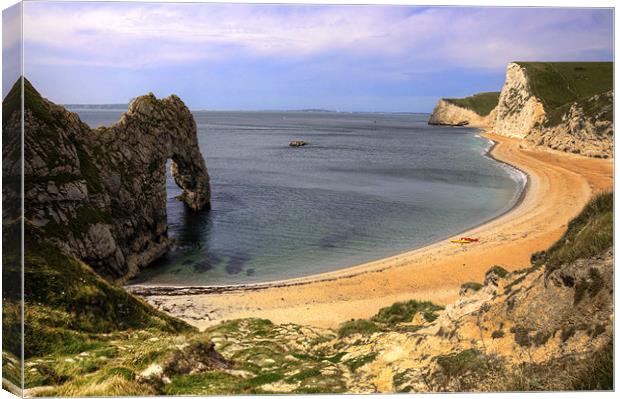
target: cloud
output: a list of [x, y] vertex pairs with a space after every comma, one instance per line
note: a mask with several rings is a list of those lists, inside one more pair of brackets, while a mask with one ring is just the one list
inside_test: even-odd
[[28, 63], [40, 65], [75, 65], [138, 69], [205, 61], [214, 62], [239, 58], [264, 58], [294, 62], [314, 61], [321, 57], [344, 61], [350, 65], [372, 65], [388, 79], [407, 79], [409, 73], [440, 68], [498, 68], [515, 59], [560, 60], [611, 57], [613, 17], [610, 9], [444, 8], [419, 9], [399, 6], [336, 6], [205, 4], [75, 3], [25, 2], [24, 29]]

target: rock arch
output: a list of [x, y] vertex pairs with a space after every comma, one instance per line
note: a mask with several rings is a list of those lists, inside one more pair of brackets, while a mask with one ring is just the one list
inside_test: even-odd
[[190, 111], [176, 95], [159, 100], [151, 93], [134, 99], [116, 124], [92, 129], [81, 121], [77, 115], [41, 97], [29, 83], [25, 81], [24, 117], [25, 121], [25, 218], [48, 233], [51, 239], [68, 252], [82, 259], [104, 277], [119, 282], [125, 281], [166, 252], [172, 243], [167, 234], [166, 195], [166, 161], [171, 158], [171, 171], [175, 181], [183, 191], [181, 198], [194, 212], [210, 209], [210, 186], [208, 172], [198, 144], [196, 124]]

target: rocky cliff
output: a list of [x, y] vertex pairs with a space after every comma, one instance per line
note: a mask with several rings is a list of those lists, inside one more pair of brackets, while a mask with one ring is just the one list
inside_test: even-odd
[[[109, 127], [90, 128], [75, 114], [45, 99], [25, 79], [24, 84], [24, 193], [25, 218], [44, 231], [46, 236], [66, 252], [75, 256], [87, 263], [102, 276], [115, 281], [122, 281], [138, 273], [140, 269], [165, 253], [171, 244], [167, 234], [165, 170], [167, 160], [171, 160], [171, 172], [176, 182], [183, 190], [181, 198], [192, 210], [199, 211], [209, 208], [210, 200], [209, 176], [198, 146], [195, 122], [189, 110], [178, 97], [174, 96], [159, 100], [150, 94], [136, 98], [117, 123]], [[17, 85], [4, 101], [3, 106], [8, 105], [19, 92]], [[14, 126], [19, 122], [13, 119], [9, 125]], [[2, 151], [12, 151], [6, 145]], [[10, 196], [17, 193], [6, 192]]]
[[496, 110], [496, 118], [491, 127], [495, 133], [507, 136], [523, 138], [531, 145], [545, 146], [557, 150], [575, 153], [593, 157], [613, 157], [613, 100], [611, 63], [510, 63], [507, 68], [506, 78]]
[[439, 100], [432, 113], [427, 124], [434, 125], [457, 126], [464, 126], [482, 128], [487, 128], [493, 125], [494, 117], [494, 112], [491, 114], [486, 116], [482, 116], [471, 110], [454, 104], [444, 99]]
[[490, 126], [495, 133], [511, 137], [524, 138], [529, 134], [533, 127], [543, 122], [545, 115], [543, 104], [531, 91], [525, 69], [516, 63], [512, 63], [507, 66], [506, 79], [500, 94], [498, 105], [497, 104], [495, 119]]
[[443, 99], [439, 101], [429, 120], [429, 124], [481, 127], [501, 135], [525, 139], [526, 144], [533, 146], [543, 146], [562, 151], [575, 153], [593, 157], [613, 157], [613, 78], [612, 63], [598, 62], [515, 62], [507, 65], [506, 78], [495, 107], [485, 118], [475, 105], [467, 107], [455, 105], [455, 103], [468, 104], [475, 96], [455, 100]]
[[607, 91], [582, 100], [573, 102], [555, 111], [542, 123], [534, 126], [526, 137], [527, 141], [532, 145], [545, 146], [555, 150], [602, 158], [613, 157], [614, 128], [613, 123], [613, 91]]
[[495, 119], [495, 109], [499, 93], [493, 92], [488, 93], [482, 93], [461, 99], [440, 99], [434, 109], [427, 124], [434, 125], [459, 126], [463, 126], [483, 128], [489, 128], [493, 123]]

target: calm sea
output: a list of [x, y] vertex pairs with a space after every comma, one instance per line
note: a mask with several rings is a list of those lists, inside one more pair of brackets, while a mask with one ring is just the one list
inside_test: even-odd
[[[134, 283], [182, 285], [214, 285], [270, 281], [336, 270], [406, 251], [440, 240], [488, 220], [506, 211], [515, 203], [525, 182], [519, 172], [486, 156], [490, 143], [473, 129], [427, 126], [427, 114], [328, 113], [324, 112], [235, 112], [195, 111], [200, 145], [211, 177], [212, 189], [212, 212], [193, 213], [175, 198], [181, 192], [169, 176], [167, 185], [169, 235], [176, 237], [176, 247], [163, 258], [142, 272]], [[122, 111], [85, 110], [77, 112], [84, 121], [93, 127], [115, 123]], [[297, 139], [309, 141], [310, 146], [290, 149], [288, 142]]]

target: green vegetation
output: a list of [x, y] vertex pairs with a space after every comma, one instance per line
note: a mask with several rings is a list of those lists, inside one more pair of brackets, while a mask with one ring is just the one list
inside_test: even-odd
[[588, 278], [583, 278], [575, 284], [575, 288], [574, 305], [578, 304], [582, 300], [586, 293], [588, 293], [590, 297], [593, 297], [602, 289], [603, 285], [602, 277], [599, 271], [593, 267], [588, 270]]
[[[20, 77], [12, 87], [5, 97], [3, 101], [2, 108], [3, 112], [3, 118], [2, 122], [4, 128], [6, 127], [6, 124], [12, 115], [16, 112], [21, 112], [21, 99], [22, 101], [21, 90], [22, 78]], [[3, 129], [3, 134], [7, 133], [5, 129]]]
[[568, 228], [562, 237], [548, 249], [543, 257], [539, 257], [541, 262], [545, 262], [547, 274], [561, 266], [559, 265], [570, 263], [578, 259], [599, 255], [610, 248], [613, 243], [613, 194], [608, 192], [597, 195], [589, 202], [581, 213], [569, 223]]
[[613, 341], [609, 340], [601, 349], [585, 358], [563, 357], [544, 363], [525, 363], [519, 366], [513, 371], [507, 374], [492, 375], [488, 376], [488, 390], [493, 391], [570, 391], [583, 390], [592, 391], [613, 389]]
[[516, 343], [523, 347], [528, 347], [532, 345], [532, 339], [530, 336], [531, 329], [525, 328], [520, 326], [516, 326], [511, 328], [510, 332], [514, 334], [514, 338]]
[[[195, 330], [185, 323], [156, 310], [137, 298], [129, 294], [122, 289], [109, 283], [94, 273], [90, 267], [72, 257], [66, 255], [53, 245], [46, 242], [40, 238], [41, 231], [26, 221], [25, 226], [25, 266], [24, 270], [25, 318], [25, 354], [27, 358], [49, 354], [69, 354], [101, 347], [99, 334], [103, 334], [138, 329], [152, 329], [172, 333], [189, 332]], [[4, 312], [8, 322], [19, 322], [18, 318], [14, 318], [16, 303], [7, 302]], [[19, 287], [5, 285], [4, 292], [5, 297], [19, 297]], [[4, 256], [9, 260], [20, 256], [19, 248], [6, 247]], [[13, 280], [13, 275], [20, 273], [19, 266], [10, 267], [5, 272], [6, 277]], [[15, 223], [10, 229], [19, 229], [19, 224]], [[11, 348], [12, 353], [20, 353], [15, 348]]]
[[460, 352], [448, 355], [437, 356], [436, 360], [441, 369], [441, 373], [436, 378], [438, 383], [442, 390], [457, 391], [467, 391], [478, 385], [480, 381], [497, 371], [501, 366], [497, 360], [491, 357], [487, 356], [475, 349], [467, 349]]
[[495, 330], [491, 335], [492, 338], [494, 339], [498, 339], [504, 337], [505, 334], [504, 331], [500, 330]]
[[572, 104], [576, 102], [584, 111], [586, 115], [594, 117], [598, 120], [613, 121], [613, 96], [600, 96], [596, 99], [591, 99], [595, 95], [613, 90], [613, 62], [517, 62], [526, 69], [529, 80], [530, 87], [534, 95], [542, 101], [547, 115], [545, 126], [556, 126], [568, 111]]
[[469, 282], [462, 284], [460, 288], [461, 291], [471, 290], [474, 291], [478, 291], [484, 286], [480, 283], [474, 282]]
[[596, 97], [589, 97], [577, 100], [563, 105], [557, 108], [548, 111], [545, 126], [555, 126], [560, 123], [563, 117], [570, 109], [575, 102], [579, 108], [583, 109], [584, 114], [594, 118], [599, 121], [604, 121], [613, 122], [613, 95], [609, 94], [609, 95], [602, 94]]
[[485, 92], [462, 98], [443, 99], [446, 101], [463, 108], [469, 109], [475, 112], [479, 115], [484, 116], [488, 115], [497, 105], [498, 103], [500, 92]]
[[372, 321], [385, 324], [392, 325], [400, 323], [411, 322], [417, 313], [421, 313], [423, 317], [428, 323], [436, 320], [438, 316], [437, 312], [443, 310], [443, 307], [439, 306], [427, 301], [422, 302], [414, 300], [411, 300], [406, 302], [398, 302], [388, 307], [380, 309], [378, 313], [371, 318]]
[[566, 104], [598, 94], [613, 89], [613, 62], [517, 62], [526, 69], [531, 90], [543, 103], [547, 112]]
[[502, 278], [506, 277], [509, 273], [506, 269], [500, 266], [496, 265], [492, 267], [484, 274], [487, 275], [494, 274]]
[[436, 320], [438, 316], [438, 312], [444, 308], [427, 301], [422, 302], [414, 300], [405, 302], [397, 302], [388, 307], [383, 308], [369, 320], [363, 319], [352, 320], [342, 323], [338, 331], [338, 337], [345, 337], [357, 334], [367, 335], [381, 331], [388, 331], [415, 332], [422, 326], [411, 326], [402, 324], [412, 322], [416, 314], [420, 313], [425, 322], [432, 322]]
[[354, 372], [359, 368], [366, 364], [370, 363], [376, 359], [377, 355], [376, 353], [371, 352], [369, 353], [364, 355], [350, 360], [345, 361], [345, 365], [349, 367], [352, 372]]
[[338, 331], [338, 337], [345, 337], [350, 336], [354, 334], [371, 334], [382, 330], [380, 326], [372, 321], [362, 319], [353, 320], [342, 323]]

